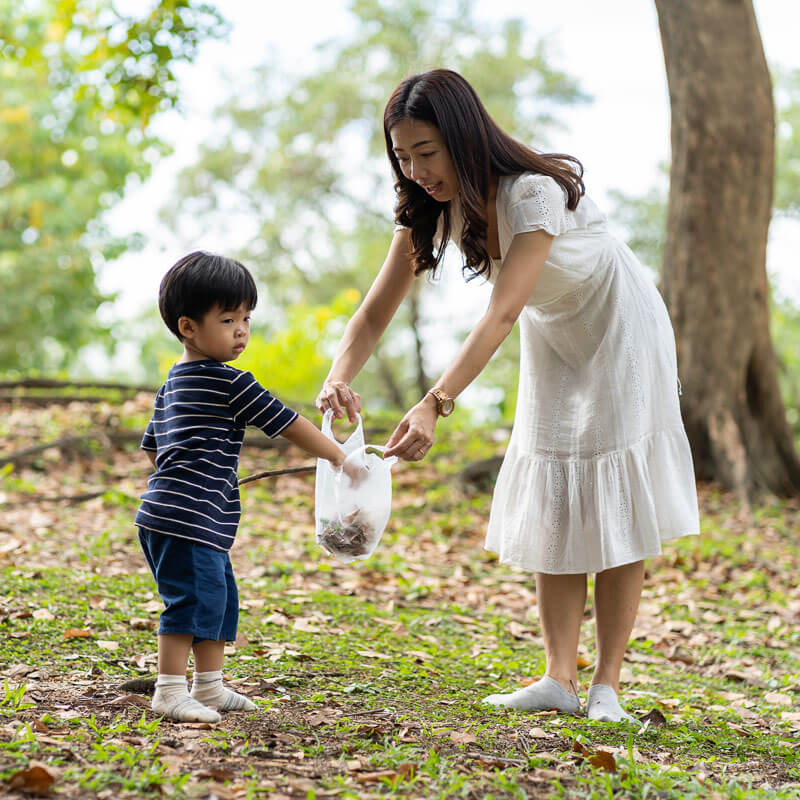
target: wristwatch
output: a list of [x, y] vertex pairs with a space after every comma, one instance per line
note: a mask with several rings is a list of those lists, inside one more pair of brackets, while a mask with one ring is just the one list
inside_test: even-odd
[[438, 414], [445, 417], [449, 416], [454, 411], [455, 405], [454, 400], [447, 395], [443, 390], [436, 388], [429, 390], [428, 394], [432, 394], [436, 401]]

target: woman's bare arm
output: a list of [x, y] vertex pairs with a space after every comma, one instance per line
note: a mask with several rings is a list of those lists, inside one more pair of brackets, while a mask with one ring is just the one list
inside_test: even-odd
[[515, 236], [504, 260], [503, 267], [496, 280], [487, 311], [462, 345], [453, 361], [435, 385], [451, 397], [456, 398], [483, 370], [504, 339], [508, 336], [535, 286], [549, 252], [553, 237], [544, 231], [533, 231]]
[[387, 327], [410, 288], [414, 279], [409, 253], [410, 249], [410, 233], [406, 228], [395, 232], [385, 261], [364, 300], [347, 325], [344, 334], [336, 352], [329, 374], [317, 399], [317, 406], [322, 412], [331, 407], [337, 417], [341, 416], [344, 408], [352, 422], [360, 408], [360, 397], [347, 386], [358, 373], [374, 350], [378, 340]]
[[[503, 268], [498, 275], [486, 313], [465, 340], [452, 362], [435, 385], [454, 399], [479, 375], [511, 330], [535, 286], [549, 252], [553, 237], [544, 231], [532, 231], [515, 236], [504, 260]], [[437, 415], [435, 398], [428, 394], [408, 412], [390, 438], [386, 455], [396, 455], [406, 460], [418, 460], [433, 444]]]

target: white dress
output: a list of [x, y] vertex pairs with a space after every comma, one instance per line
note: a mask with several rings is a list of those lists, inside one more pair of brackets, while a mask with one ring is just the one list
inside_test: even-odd
[[[494, 281], [515, 234], [542, 229], [555, 236], [541, 275], [520, 316], [521, 356], [518, 399], [512, 434], [495, 488], [485, 548], [498, 554], [501, 562], [544, 573], [593, 573], [658, 555], [663, 541], [700, 532], [692, 457], [679, 410], [675, 339], [667, 310], [655, 284], [631, 250], [608, 233], [603, 215], [589, 197], [582, 197], [575, 212], [566, 208], [566, 195], [558, 183], [548, 176], [527, 173], [500, 178], [496, 202], [501, 260], [494, 262], [490, 282]], [[455, 243], [460, 239], [459, 225], [453, 225]]]

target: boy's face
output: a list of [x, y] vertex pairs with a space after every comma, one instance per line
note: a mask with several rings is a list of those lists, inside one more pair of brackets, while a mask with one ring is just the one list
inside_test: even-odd
[[183, 337], [184, 349], [183, 361], [206, 359], [212, 359], [222, 362], [234, 361], [243, 352], [249, 340], [251, 310], [243, 304], [233, 311], [226, 311], [217, 306], [209, 310], [199, 322], [184, 316], [179, 319], [179, 329]]

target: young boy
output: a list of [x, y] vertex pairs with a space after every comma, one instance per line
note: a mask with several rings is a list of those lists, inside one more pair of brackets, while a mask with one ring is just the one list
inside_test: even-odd
[[[269, 437], [282, 436], [309, 453], [343, 468], [350, 479], [358, 482], [361, 469], [345, 463], [344, 452], [309, 421], [283, 405], [256, 381], [252, 374], [227, 365], [243, 352], [249, 340], [250, 313], [257, 303], [257, 288], [248, 270], [236, 261], [206, 252], [191, 252], [170, 268], [160, 285], [159, 308], [166, 325], [184, 346], [183, 354], [157, 393], [153, 415], [141, 444], [155, 467], [135, 520], [142, 548], [165, 605], [160, 621], [158, 641], [158, 673], [152, 711], [178, 721], [219, 722], [219, 711], [255, 710], [251, 700], [222, 686], [223, 651], [225, 642], [235, 640], [238, 620], [238, 595], [228, 552], [233, 543], [240, 516], [237, 468], [246, 425], [260, 427]], [[190, 649], [196, 661], [191, 695], [187, 688], [186, 673]]]

